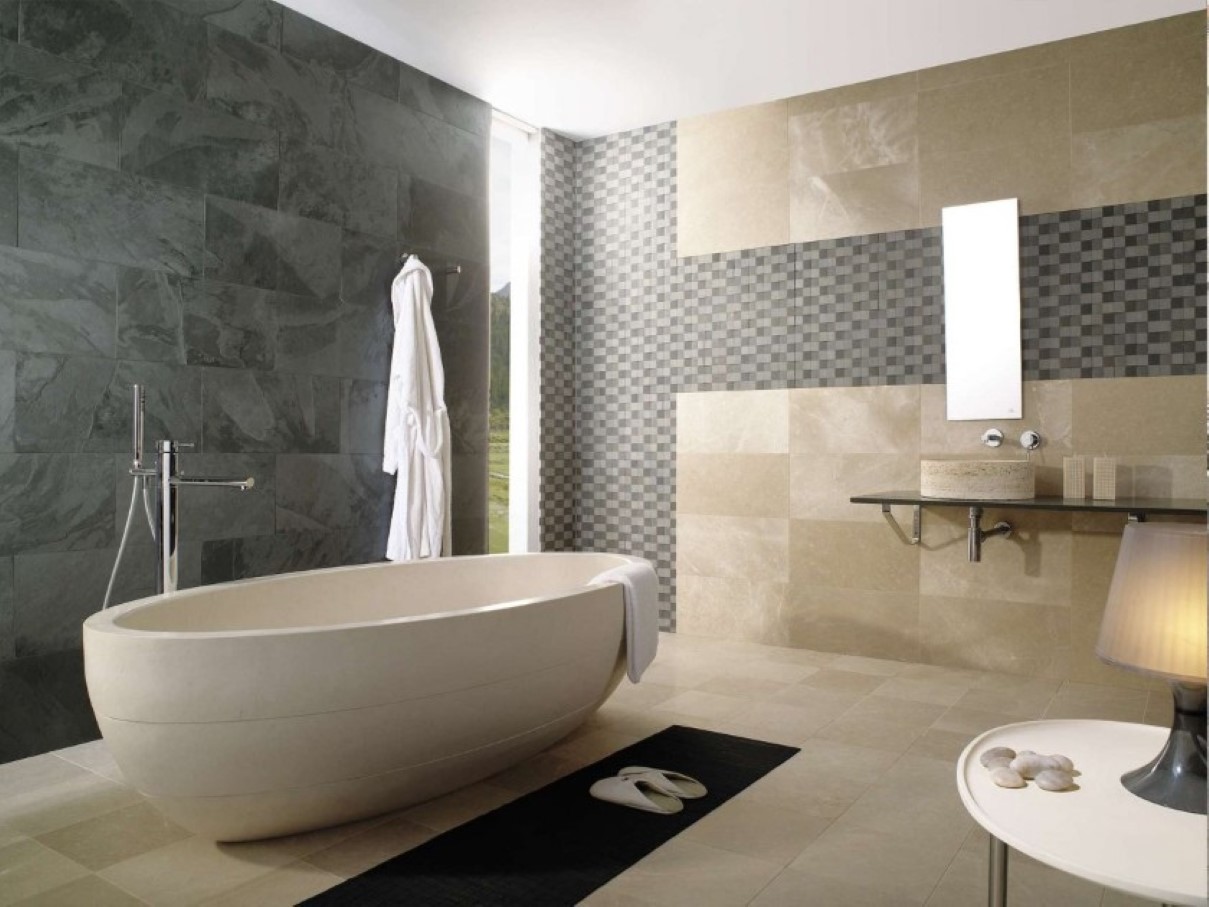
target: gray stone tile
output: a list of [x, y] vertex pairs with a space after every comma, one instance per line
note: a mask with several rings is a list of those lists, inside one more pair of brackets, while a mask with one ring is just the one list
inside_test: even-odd
[[131, 443], [132, 385], [139, 382], [145, 389], [145, 437], [148, 452], [157, 440], [167, 439], [200, 445], [202, 438], [202, 370], [164, 363], [136, 361], [119, 361], [92, 418], [92, 424], [85, 450], [128, 453]]
[[0, 0], [0, 39], [14, 42], [18, 40], [19, 12], [19, 0]]
[[16, 387], [16, 366], [17, 354], [11, 351], [0, 351], [0, 453], [14, 452], [14, 418]]
[[23, 4], [22, 43], [101, 70], [124, 80], [166, 91], [191, 99], [202, 98], [205, 86], [206, 64], [205, 24], [199, 19], [152, 0], [40, 0]]
[[468, 195], [484, 196], [487, 188], [488, 138], [450, 125], [446, 122], [357, 87], [348, 89], [348, 106], [340, 134], [340, 147], [349, 154], [400, 167], [407, 174]]
[[110, 456], [85, 454], [0, 454], [0, 555], [26, 552], [75, 550], [107, 547], [114, 543], [114, 487]]
[[16, 148], [0, 142], [0, 244], [15, 246], [18, 241], [18, 157]]
[[24, 248], [194, 276], [202, 272], [203, 212], [201, 195], [185, 189], [55, 157], [24, 148], [20, 150], [19, 243]]
[[343, 84], [337, 75], [326, 69], [281, 54], [274, 50], [212, 26], [208, 30], [209, 70], [207, 81], [207, 101], [212, 106], [229, 112], [247, 120], [273, 127], [290, 136], [331, 146], [335, 143], [345, 104]]
[[446, 256], [486, 263], [488, 258], [487, 199], [467, 196], [414, 177], [410, 181], [411, 203], [411, 221], [407, 238], [418, 247]]
[[339, 228], [329, 224], [228, 200], [209, 197], [206, 203], [206, 235], [207, 277], [226, 282], [315, 296], [334, 296], [339, 292], [341, 235]]
[[91, 67], [24, 45], [17, 44], [6, 40], [0, 40], [0, 70], [44, 81], [56, 81], [66, 79], [82, 78], [96, 72]]
[[290, 9], [285, 9], [282, 24], [281, 49], [285, 53], [305, 61], [323, 66], [339, 74], [351, 83], [395, 100], [398, 90], [398, 61], [354, 39]]
[[488, 440], [487, 422], [481, 417], [488, 409], [490, 355], [489, 351], [488, 268], [464, 262], [461, 275], [434, 278], [433, 319], [445, 367], [445, 398], [451, 425], [451, 450], [454, 455], [472, 455], [479, 458], [485, 477]]
[[417, 69], [400, 63], [399, 67], [400, 73], [398, 100], [402, 104], [445, 121], [449, 124], [479, 135], [489, 136], [492, 112], [490, 105], [468, 93]]
[[233, 570], [233, 561], [235, 542], [231, 540], [217, 540], [203, 543], [200, 558], [200, 568], [199, 585], [206, 585], [232, 581], [234, 577]]
[[340, 381], [329, 377], [207, 368], [205, 376], [204, 449], [208, 452], [337, 452], [340, 435]]
[[1, 557], [0, 562], [0, 661], [5, 661], [15, 657], [14, 600], [13, 577], [13, 561], [11, 557]]
[[[92, 551], [55, 552], [17, 555], [14, 559], [14, 581], [16, 600], [14, 619], [16, 657], [20, 658], [79, 648], [82, 644], [82, 623], [91, 614], [100, 609], [118, 550], [114, 547]], [[154, 594], [154, 561], [148, 562], [145, 555], [135, 558], [135, 549], [128, 547], [116, 580], [110, 604], [115, 605]]]
[[382, 560], [385, 549], [385, 528], [329, 531], [296, 531], [280, 532], [273, 535], [241, 539], [232, 542], [231, 577], [239, 579]]
[[275, 362], [277, 371], [332, 375], [340, 374], [340, 324], [341, 306], [338, 296], [316, 297], [277, 293], [273, 297], [275, 329]]
[[275, 357], [275, 330], [272, 299], [275, 292], [206, 280], [185, 282], [182, 295], [184, 308], [183, 327], [187, 363], [191, 365], [221, 366], [229, 368], [249, 368], [272, 369]]
[[275, 130], [226, 113], [188, 104], [175, 97], [129, 85], [124, 89], [127, 108], [121, 134], [121, 169], [206, 193], [272, 207], [277, 203], [279, 139]]
[[337, 370], [339, 349], [338, 338], [339, 303], [336, 297], [325, 299], [287, 294], [207, 280], [187, 283], [184, 288], [184, 331], [188, 364], [331, 374]]
[[77, 356], [70, 357], [22, 354], [17, 358], [14, 418], [14, 447], [22, 452], [82, 451], [92, 432], [94, 417], [115, 374], [116, 362], [111, 359]]
[[279, 210], [325, 221], [358, 231], [395, 237], [397, 229], [398, 175], [394, 169], [347, 156], [317, 145], [284, 140]]
[[180, 278], [166, 272], [118, 268], [117, 340], [117, 356], [123, 359], [145, 360], [184, 364], [185, 358], [182, 318], [183, 304]]
[[393, 330], [390, 297], [391, 282], [400, 269], [398, 250], [395, 243], [378, 237], [344, 232], [341, 257], [340, 373], [345, 376], [383, 382], [388, 379]]
[[28, 352], [79, 354], [113, 357], [114, 353], [117, 269], [111, 265], [0, 246], [0, 284], [4, 289], [0, 302], [0, 347]]
[[99, 734], [85, 685], [82, 651], [74, 650], [11, 660], [0, 665], [0, 763], [35, 755], [99, 738]]
[[277, 457], [277, 502], [276, 523], [278, 530], [314, 530], [380, 526], [388, 524], [393, 500], [394, 478], [382, 472], [380, 455], [282, 455]]
[[115, 77], [94, 73], [79, 76], [59, 71], [51, 78], [40, 78], [15, 72], [3, 72], [0, 76], [0, 135], [12, 142], [83, 162], [111, 168], [117, 168], [122, 110], [122, 83]]
[[283, 8], [273, 0], [159, 0], [167, 5], [200, 18], [207, 23], [261, 44], [276, 48], [280, 47], [281, 24]]
[[370, 454], [381, 457], [383, 452], [387, 391], [386, 383], [345, 378], [342, 389], [341, 453]]

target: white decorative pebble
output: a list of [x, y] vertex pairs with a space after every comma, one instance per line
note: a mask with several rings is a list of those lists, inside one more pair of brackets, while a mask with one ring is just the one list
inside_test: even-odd
[[1052, 754], [1048, 757], [1054, 768], [1070, 773], [1074, 770], [1073, 761], [1067, 756], [1060, 754]]
[[999, 768], [1009, 768], [1012, 760], [1005, 756], [1001, 756], [984, 761], [984, 765], [987, 770], [992, 771]]
[[1001, 767], [993, 770], [991, 776], [995, 784], [1004, 788], [1021, 788], [1026, 786], [1026, 781], [1018, 772], [1006, 767]]
[[1047, 758], [1031, 752], [1018, 754], [1016, 758], [1011, 761], [1010, 768], [1026, 779], [1034, 779], [1037, 774], [1050, 768]]
[[1017, 756], [1016, 752], [1009, 748], [1005, 747], [994, 747], [985, 751], [980, 757], [980, 761], [983, 766], [989, 769], [999, 766], [991, 764], [997, 762], [1002, 759], [1006, 759], [1005, 765]]
[[1061, 791], [1066, 790], [1073, 786], [1073, 778], [1069, 772], [1059, 769], [1046, 769], [1037, 774], [1034, 780], [1038, 787], [1048, 791]]

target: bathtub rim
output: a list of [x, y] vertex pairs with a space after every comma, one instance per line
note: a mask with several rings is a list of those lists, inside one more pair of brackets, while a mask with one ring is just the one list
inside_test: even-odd
[[497, 602], [473, 607], [364, 621], [268, 628], [213, 630], [156, 630], [122, 626], [117, 622], [124, 616], [143, 609], [204, 596], [218, 590], [266, 584], [317, 573], [329, 574], [410, 564], [444, 563], [453, 560], [476, 560], [507, 558], [574, 558], [583, 556], [606, 557], [622, 562], [652, 564], [644, 558], [607, 552], [523, 552], [519, 553], [470, 555], [410, 562], [377, 561], [364, 564], [345, 565], [254, 577], [195, 587], [171, 593], [148, 596], [89, 614], [82, 624], [85, 643], [90, 633], [127, 637], [172, 640], [251, 638], [270, 636], [291, 636], [386, 627], [510, 609], [557, 599], [577, 592], [619, 584], [615, 582], [591, 582], [570, 586], [556, 593]]

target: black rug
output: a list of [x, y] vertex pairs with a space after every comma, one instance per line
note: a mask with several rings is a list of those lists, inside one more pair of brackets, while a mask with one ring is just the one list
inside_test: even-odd
[[[435, 838], [305, 902], [320, 907], [395, 905], [521, 905], [573, 905], [797, 753], [796, 748], [686, 727], [673, 726]], [[628, 766], [642, 766], [679, 771], [700, 780], [709, 791], [705, 798], [684, 801], [684, 811], [667, 817], [596, 800], [587, 793], [591, 784]]]

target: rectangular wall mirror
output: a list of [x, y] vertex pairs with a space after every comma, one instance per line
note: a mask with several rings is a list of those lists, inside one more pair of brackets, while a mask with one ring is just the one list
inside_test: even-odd
[[949, 420], [1021, 419], [1022, 415], [1018, 200], [1014, 198], [946, 208], [942, 210], [947, 416]]

